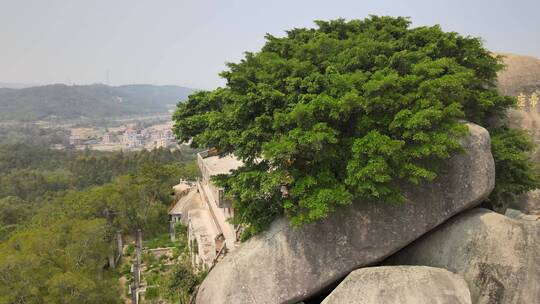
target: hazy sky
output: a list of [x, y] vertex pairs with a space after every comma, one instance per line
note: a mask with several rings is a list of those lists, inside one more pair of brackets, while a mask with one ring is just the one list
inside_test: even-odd
[[348, 19], [363, 18], [370, 14], [412, 17], [414, 26], [441, 24], [443, 29], [483, 38], [490, 49], [540, 57], [540, 0], [401, 0], [330, 0], [326, 1], [312, 0], [221, 0], [30, 0], [0, 0], [0, 82], [23, 83], [70, 83], [81, 84], [106, 82], [108, 70], [111, 84], [143, 83], [162, 84], [174, 84], [199, 88], [211, 88], [224, 84], [217, 74], [225, 68], [224, 62], [238, 62], [245, 50], [256, 51], [262, 46], [265, 33], [281, 36], [284, 30], [294, 27], [312, 27], [314, 19], [329, 19], [341, 17]]

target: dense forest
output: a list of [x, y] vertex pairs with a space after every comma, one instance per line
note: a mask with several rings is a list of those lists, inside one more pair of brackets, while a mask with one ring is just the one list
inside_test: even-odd
[[[189, 179], [197, 176], [193, 150], [174, 150], [161, 149], [137, 152], [98, 153], [89, 151], [57, 151], [25, 143], [0, 144], [0, 303], [119, 303], [126, 290], [121, 290], [118, 280], [121, 271], [108, 269], [107, 258], [112, 250], [112, 237], [118, 231], [129, 237], [138, 228], [143, 228], [145, 239], [163, 235], [168, 229], [168, 208], [171, 203], [171, 187], [181, 178]], [[172, 296], [176, 284], [170, 284]], [[180, 267], [177, 271], [186, 272], [185, 268]]]
[[68, 144], [69, 130], [61, 128], [44, 128], [32, 123], [15, 123], [13, 124], [6, 124], [4, 125], [0, 124], [0, 143], [5, 144], [30, 143], [36, 145], [48, 146], [54, 144]]

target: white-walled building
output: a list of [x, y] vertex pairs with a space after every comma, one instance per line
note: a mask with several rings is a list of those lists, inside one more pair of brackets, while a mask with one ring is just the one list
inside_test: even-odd
[[114, 139], [111, 133], [109, 132], [105, 132], [103, 136], [102, 141], [103, 144], [110, 144], [114, 142]]
[[122, 144], [129, 148], [135, 148], [140, 147], [144, 144], [144, 140], [142, 135], [130, 128], [128, 128], [124, 133], [122, 137]]
[[222, 189], [212, 183], [211, 177], [220, 174], [227, 174], [241, 166], [243, 163], [231, 155], [221, 157], [209, 151], [205, 151], [197, 154], [197, 161], [201, 177], [187, 192], [183, 183], [174, 187], [178, 200], [169, 213], [173, 222], [180, 221], [188, 227], [188, 238], [192, 254], [193, 264], [203, 269], [211, 267], [220, 256], [236, 249], [239, 243], [239, 230], [228, 221], [234, 214], [231, 201], [226, 198]]

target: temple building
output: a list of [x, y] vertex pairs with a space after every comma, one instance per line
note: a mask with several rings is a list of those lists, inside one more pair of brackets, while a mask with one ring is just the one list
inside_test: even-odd
[[188, 238], [192, 256], [192, 263], [201, 269], [206, 269], [211, 267], [223, 256], [228, 252], [235, 250], [239, 243], [239, 229], [232, 224], [228, 220], [234, 216], [234, 211], [231, 200], [227, 199], [222, 188], [218, 187], [212, 182], [211, 177], [216, 175], [227, 174], [244, 164], [232, 155], [220, 156], [213, 149], [197, 153], [197, 163], [202, 176], [194, 183], [183, 181], [174, 187], [175, 196], [178, 201], [170, 211], [171, 225], [179, 221], [188, 227]]

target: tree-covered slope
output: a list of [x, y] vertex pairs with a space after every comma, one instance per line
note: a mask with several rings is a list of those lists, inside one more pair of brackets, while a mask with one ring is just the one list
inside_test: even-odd
[[[125, 237], [138, 229], [143, 229], [145, 239], [166, 235], [169, 228], [167, 208], [172, 202], [171, 188], [180, 178], [194, 179], [197, 174], [193, 151], [160, 149], [150, 151], [105, 153], [88, 151], [63, 151], [49, 150], [37, 145], [16, 144], [0, 146], [0, 303], [94, 303], [111, 304], [122, 303], [119, 277], [130, 269], [127, 262], [115, 269], [107, 267], [107, 258], [112, 252], [113, 235], [120, 230]], [[179, 283], [169, 285], [171, 294], [184, 286]], [[193, 275], [185, 270], [182, 274]], [[111, 217], [111, 209], [115, 216]]]
[[56, 118], [61, 119], [74, 119], [82, 117], [98, 118], [134, 114], [161, 112], [167, 111], [167, 107], [185, 99], [194, 89], [176, 86], [130, 85], [115, 87], [103, 85], [77, 85], [71, 86], [60, 84], [20, 89], [0, 89], [0, 120], [35, 120]]

